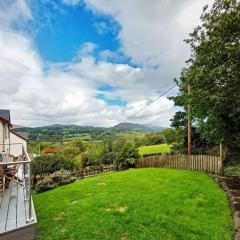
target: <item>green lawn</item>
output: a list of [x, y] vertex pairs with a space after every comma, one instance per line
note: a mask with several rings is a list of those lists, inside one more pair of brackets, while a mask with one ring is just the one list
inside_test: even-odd
[[226, 195], [217, 185], [216, 183], [207, 176], [201, 173], [182, 170], [170, 169], [152, 169], [139, 169], [105, 174], [92, 178], [85, 179], [44, 193], [34, 195], [34, 201], [38, 219], [38, 225], [39, 239], [44, 240], [50, 240], [54, 239], [59, 240], [133, 240], [198, 240], [231, 240], [232, 234], [232, 219]]
[[166, 144], [158, 144], [160, 145], [155, 145], [147, 146], [139, 147], [139, 153], [141, 156], [145, 154], [149, 154], [164, 153], [169, 153], [170, 151], [170, 145]]

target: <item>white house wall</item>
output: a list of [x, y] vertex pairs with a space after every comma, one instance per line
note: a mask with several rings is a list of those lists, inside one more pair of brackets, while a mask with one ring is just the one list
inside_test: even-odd
[[9, 153], [9, 141], [10, 143], [9, 135], [10, 137], [9, 132], [9, 128], [8, 124], [4, 124], [4, 123], [0, 121], [0, 152], [6, 151], [4, 152]]
[[20, 155], [21, 153], [22, 155], [22, 145], [24, 145], [24, 146], [27, 151], [27, 141], [22, 138], [11, 132], [10, 133], [10, 154], [16, 157]]

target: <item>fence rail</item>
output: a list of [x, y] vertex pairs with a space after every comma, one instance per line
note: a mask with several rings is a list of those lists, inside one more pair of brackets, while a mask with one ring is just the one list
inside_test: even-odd
[[[117, 167], [114, 165], [106, 165], [104, 166], [97, 166], [93, 167], [81, 168], [81, 169], [77, 171], [71, 172], [71, 175], [78, 178], [83, 178], [88, 177], [95, 176], [103, 172], [108, 172], [117, 170]], [[48, 176], [52, 173], [48, 173], [41, 175], [33, 176], [31, 180], [32, 180], [32, 185], [35, 186], [36, 184], [47, 176]]]
[[159, 155], [155, 156], [151, 156], [143, 158], [138, 160], [136, 166], [138, 168], [154, 167], [165, 168], [178, 168], [187, 169], [195, 171], [202, 171], [210, 173], [220, 174], [221, 173], [222, 165], [222, 158], [218, 156], [200, 155], [190, 155], [192, 156], [184, 155]]

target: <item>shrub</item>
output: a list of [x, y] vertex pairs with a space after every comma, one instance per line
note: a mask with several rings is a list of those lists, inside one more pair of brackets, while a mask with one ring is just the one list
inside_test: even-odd
[[56, 149], [53, 147], [45, 147], [47, 148], [43, 148], [42, 152], [45, 154], [52, 154], [56, 153]]
[[65, 169], [70, 170], [78, 169], [80, 166], [79, 161], [80, 160], [76, 159], [77, 156], [74, 158], [65, 158], [65, 156], [60, 153], [56, 153], [54, 154], [43, 154], [37, 157], [32, 161], [31, 162], [31, 166], [33, 175], [40, 175], [48, 173], [52, 173], [61, 169]]
[[126, 161], [120, 162], [118, 166], [119, 170], [125, 170], [131, 168], [135, 168], [136, 166], [136, 159], [132, 158], [128, 159], [124, 160]]
[[240, 176], [240, 156], [231, 156], [226, 159], [227, 164], [225, 165], [223, 169], [224, 175], [229, 176]]
[[225, 167], [224, 168], [224, 175], [229, 176], [240, 176], [240, 164], [236, 165], [229, 165]]
[[88, 165], [97, 165], [102, 164], [102, 161], [103, 157], [106, 153], [107, 150], [108, 152], [108, 148], [107, 143], [103, 142], [92, 142], [92, 143], [87, 145], [87, 151], [86, 153], [88, 161]]
[[62, 170], [54, 172], [54, 173], [46, 177], [42, 180], [37, 183], [35, 188], [37, 193], [44, 192], [55, 188], [59, 186], [71, 183], [76, 180], [76, 178], [71, 176], [71, 173], [68, 171], [62, 169]]
[[51, 177], [54, 182], [58, 183], [58, 185], [64, 185], [72, 182], [77, 178], [72, 177], [70, 172], [62, 169], [62, 170], [54, 172], [55, 173], [51, 174]]
[[135, 160], [139, 158], [138, 150], [134, 144], [130, 142], [123, 138], [119, 138], [118, 140], [114, 142], [113, 147], [113, 151], [115, 162], [115, 163], [121, 171], [132, 167], [135, 167]]
[[147, 146], [160, 144], [164, 142], [164, 135], [161, 133], [157, 132], [155, 133], [151, 133], [145, 134], [144, 138], [142, 140], [142, 145]]
[[56, 188], [58, 186], [57, 183], [54, 182], [50, 176], [45, 177], [43, 180], [42, 180], [37, 183], [35, 187], [36, 192], [39, 193], [43, 192]]

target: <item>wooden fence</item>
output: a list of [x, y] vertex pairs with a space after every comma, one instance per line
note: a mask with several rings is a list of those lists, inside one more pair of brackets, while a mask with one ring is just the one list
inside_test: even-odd
[[116, 170], [116, 166], [112, 165], [108, 165], [106, 166], [100, 166], [85, 168], [80, 169], [79, 171], [71, 172], [71, 175], [75, 177], [81, 178], [93, 176], [97, 175], [103, 172], [107, 172], [114, 171]]
[[[97, 166], [93, 167], [81, 168], [81, 169], [77, 171], [71, 172], [71, 175], [78, 178], [82, 178], [88, 177], [95, 176], [103, 172], [108, 172], [117, 170], [115, 165], [106, 165], [102, 166]], [[33, 176], [31, 180], [32, 182], [32, 186], [35, 186], [36, 184], [47, 176], [50, 176], [51, 174], [52, 173], [47, 173], [43, 175], [41, 175]]]
[[202, 171], [210, 173], [220, 174], [221, 173], [222, 165], [222, 158], [218, 156], [200, 155], [190, 155], [192, 156], [184, 155], [159, 155], [155, 156], [151, 156], [143, 158], [138, 160], [136, 165], [137, 167], [138, 168], [154, 167], [167, 168], [179, 168], [193, 170], [198, 171]]

